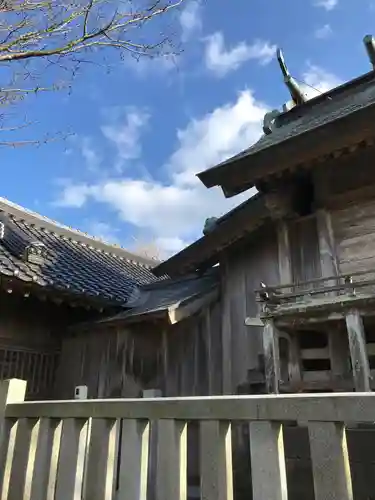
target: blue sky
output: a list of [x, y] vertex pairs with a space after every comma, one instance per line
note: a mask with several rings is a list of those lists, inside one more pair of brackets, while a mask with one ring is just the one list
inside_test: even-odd
[[[289, 99], [274, 58], [275, 46], [281, 46], [292, 74], [319, 90], [326, 90], [371, 69], [362, 43], [363, 35], [375, 32], [375, 2], [371, 0], [200, 0], [185, 0], [183, 9], [171, 17], [184, 50], [177, 60], [126, 60], [118, 63], [109, 74], [102, 68], [88, 65], [75, 80], [73, 93], [61, 92], [40, 94], [18, 105], [17, 112], [26, 115], [34, 125], [27, 130], [17, 132], [17, 138], [37, 138], [49, 133], [75, 133], [66, 139], [37, 147], [10, 148], [2, 147], [2, 195], [14, 202], [71, 226], [134, 250], [151, 243], [164, 257], [200, 236], [206, 217], [222, 214], [241, 200], [225, 200], [219, 190], [205, 190], [194, 174], [248, 147], [260, 137], [263, 115], [268, 110], [280, 106]], [[307, 86], [311, 95], [316, 92]]]

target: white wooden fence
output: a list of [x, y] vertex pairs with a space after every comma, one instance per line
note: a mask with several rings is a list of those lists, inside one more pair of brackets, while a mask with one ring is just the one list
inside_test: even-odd
[[[253, 493], [254, 500], [287, 500], [288, 496], [283, 440], [283, 422], [301, 421], [308, 425], [316, 500], [348, 500], [353, 498], [344, 422], [358, 422], [373, 423], [375, 419], [375, 395], [370, 393], [270, 396], [244, 396], [171, 399], [107, 400], [24, 402], [26, 383], [18, 379], [0, 383], [0, 411], [1, 441], [0, 446], [1, 500], [146, 500], [150, 420], [158, 422], [157, 460], [155, 490], [157, 500], [184, 500], [187, 494], [187, 434], [189, 421], [199, 421], [201, 430], [200, 449], [201, 498], [205, 500], [232, 500], [233, 494], [231, 435], [231, 422], [238, 421], [249, 422]], [[121, 443], [117, 438], [120, 421], [122, 422]], [[119, 465], [117, 493], [114, 485]], [[118, 466], [119, 447], [121, 459]]]

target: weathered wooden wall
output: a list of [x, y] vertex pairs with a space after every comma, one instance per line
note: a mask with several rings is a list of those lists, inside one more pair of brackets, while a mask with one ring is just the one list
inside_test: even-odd
[[314, 168], [315, 187], [318, 205], [326, 208], [330, 216], [339, 273], [349, 273], [366, 270], [374, 266], [375, 260], [375, 171], [373, 167], [375, 156], [375, 148], [366, 148], [355, 153], [339, 157]]
[[371, 269], [375, 269], [375, 195], [373, 199], [356, 199], [342, 207], [332, 210], [331, 215], [340, 273], [352, 273]]
[[87, 317], [88, 313], [62, 305], [57, 305], [50, 301], [41, 301], [32, 296], [28, 297], [15, 293], [0, 292], [0, 379], [15, 377], [28, 380], [28, 398], [46, 398], [53, 397], [53, 385], [61, 344], [61, 340], [68, 325]]
[[183, 396], [221, 394], [221, 365], [222, 359], [220, 321], [220, 304], [216, 302], [195, 315], [174, 325], [168, 325], [166, 321], [152, 321], [129, 325], [111, 324], [99, 327], [94, 325], [88, 330], [77, 331], [64, 339], [62, 343], [61, 361], [57, 377], [55, 393], [58, 398], [71, 398], [74, 394], [74, 388], [79, 385], [87, 385], [89, 398], [141, 397], [144, 389], [160, 389], [164, 396]]
[[252, 326], [245, 326], [245, 317], [256, 317], [258, 313], [258, 307], [254, 290], [258, 289], [261, 281], [272, 285], [280, 282], [278, 242], [276, 225], [267, 225], [257, 230], [248, 238], [239, 244], [229, 248], [222, 257], [220, 264], [222, 268], [222, 292], [223, 296], [222, 323], [223, 369], [223, 388], [225, 393], [236, 393], [240, 386], [247, 383], [249, 370], [255, 370], [259, 368], [259, 355], [263, 354], [262, 339], [262, 327]]

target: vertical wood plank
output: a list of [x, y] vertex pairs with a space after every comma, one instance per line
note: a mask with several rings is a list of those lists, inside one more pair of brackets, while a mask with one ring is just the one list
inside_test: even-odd
[[365, 332], [362, 318], [358, 310], [353, 310], [346, 315], [346, 322], [350, 352], [353, 374], [355, 390], [361, 392], [370, 391], [370, 369], [366, 346]]
[[170, 391], [169, 383], [169, 379], [168, 375], [169, 373], [169, 364], [168, 345], [168, 341], [167, 330], [163, 330], [162, 333], [162, 343], [161, 347], [162, 351], [162, 355], [163, 377], [163, 392], [165, 396], [169, 395], [169, 389]]
[[223, 373], [222, 377], [223, 387], [223, 394], [232, 394], [232, 362], [231, 321], [231, 310], [230, 291], [229, 280], [228, 263], [225, 257], [221, 263], [223, 271], [222, 276], [223, 303], [222, 310], [222, 365]]
[[168, 419], [158, 421], [158, 430], [157, 461], [156, 466], [157, 470], [156, 487], [156, 500], [186, 500], [187, 496], [187, 423]]
[[279, 266], [280, 284], [287, 284], [292, 282], [292, 269], [290, 247], [289, 235], [287, 222], [281, 219], [278, 223], [278, 256]]
[[61, 440], [56, 483], [55, 500], [81, 500], [86, 446], [87, 430], [87, 421], [80, 419], [69, 418], [63, 421]]
[[309, 437], [314, 481], [315, 500], [353, 500], [353, 495], [349, 461], [345, 430], [344, 425], [330, 422], [315, 422], [308, 424]]
[[280, 377], [281, 377], [280, 370], [279, 340], [278, 332], [272, 320], [267, 320], [263, 329], [263, 338], [264, 360], [266, 384], [266, 389], [267, 393], [272, 393], [276, 394], [279, 393]]
[[121, 453], [119, 473], [119, 488], [117, 500], [147, 500], [148, 461], [149, 455], [149, 445], [150, 423], [144, 420], [140, 421], [132, 419], [124, 419], [122, 422]]
[[86, 485], [85, 492], [87, 499], [94, 500], [111, 500], [113, 495], [114, 487], [116, 456], [117, 421], [112, 419], [105, 419], [93, 418], [92, 421], [89, 446], [87, 458], [87, 465], [85, 485]]
[[[331, 218], [330, 214], [324, 210], [319, 210], [316, 212], [319, 243], [320, 260], [321, 262], [322, 276], [335, 276], [339, 274], [338, 269], [338, 261], [335, 249], [334, 239]], [[331, 285], [336, 284], [332, 282]]]
[[250, 440], [251, 462], [253, 493], [253, 498], [257, 500], [288, 500], [285, 460], [282, 424], [267, 422], [250, 422]]
[[211, 421], [202, 421], [200, 429], [200, 440], [201, 488], [201, 500], [233, 500], [233, 476], [232, 453], [231, 424], [227, 422]]
[[295, 392], [300, 390], [302, 385], [302, 376], [301, 357], [300, 350], [298, 333], [294, 333], [289, 336], [290, 340], [290, 350], [289, 371], [290, 385], [291, 389]]
[[205, 310], [204, 315], [205, 335], [206, 339], [207, 351], [207, 363], [208, 387], [208, 395], [214, 395], [214, 375], [215, 377], [214, 368], [214, 361], [212, 344], [211, 319], [211, 308], [209, 305]]

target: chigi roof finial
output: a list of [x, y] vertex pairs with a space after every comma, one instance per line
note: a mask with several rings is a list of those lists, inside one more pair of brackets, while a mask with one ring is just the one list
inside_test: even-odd
[[298, 105], [302, 104], [307, 101], [307, 97], [304, 94], [297, 81], [293, 78], [289, 72], [285, 62], [282, 50], [279, 48], [277, 51], [277, 59], [282, 72], [284, 78], [284, 82], [286, 85], [295, 104]]
[[366, 35], [363, 40], [364, 43], [366, 48], [369, 59], [372, 65], [374, 70], [375, 70], [375, 40], [373, 36], [371, 35]]

